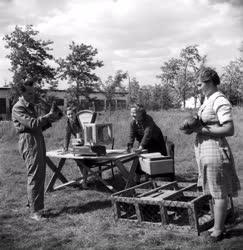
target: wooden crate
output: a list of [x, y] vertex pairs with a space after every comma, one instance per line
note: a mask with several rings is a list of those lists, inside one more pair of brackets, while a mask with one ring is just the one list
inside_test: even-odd
[[154, 176], [152, 175], [167, 174], [174, 174], [174, 161], [171, 157], [165, 156], [163, 156], [159, 153], [153, 153], [153, 154], [149, 153], [147, 154], [141, 154], [141, 156], [139, 158], [141, 169], [143, 171], [149, 175]]
[[168, 182], [150, 181], [113, 194], [112, 197], [112, 201], [115, 220], [116, 221], [143, 224], [155, 225], [160, 226], [169, 231], [177, 231], [185, 233], [191, 233], [199, 235], [203, 231], [213, 226], [213, 220], [212, 197], [197, 191], [196, 183]]

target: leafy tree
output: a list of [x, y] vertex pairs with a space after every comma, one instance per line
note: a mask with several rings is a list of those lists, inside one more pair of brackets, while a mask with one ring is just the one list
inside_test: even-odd
[[175, 58], [171, 58], [169, 61], [164, 63], [165, 64], [161, 66], [161, 71], [162, 71], [161, 75], [157, 76], [157, 77], [161, 79], [162, 86], [163, 85], [168, 87], [173, 91], [174, 95], [174, 99], [176, 100], [176, 103], [179, 102], [182, 94], [182, 87], [180, 84], [180, 79], [182, 71], [182, 65], [183, 63], [181, 59]]
[[191, 45], [181, 50], [179, 58], [173, 58], [169, 59], [169, 61], [164, 63], [161, 67], [162, 73], [157, 77], [161, 79], [161, 83], [169, 87], [174, 93], [174, 104], [179, 103], [178, 104], [182, 101], [185, 108], [185, 102], [188, 97], [192, 95], [195, 97], [198, 95], [198, 92], [196, 84], [196, 78], [198, 70], [202, 67], [206, 60], [206, 56], [200, 56], [196, 45]]
[[90, 93], [94, 90], [99, 88], [99, 84], [100, 82], [98, 76], [93, 71], [98, 67], [103, 67], [103, 62], [95, 59], [96, 54], [97, 56], [98, 51], [90, 45], [81, 44], [79, 45], [72, 42], [69, 46], [70, 51], [71, 51], [69, 55], [64, 59], [61, 58], [56, 61], [59, 64], [58, 69], [59, 77], [63, 80], [67, 80], [70, 85], [68, 91], [70, 96], [74, 103], [77, 107], [81, 107], [80, 97], [83, 96], [89, 101], [91, 100]]
[[138, 92], [139, 97], [137, 102], [143, 105], [144, 105], [145, 108], [149, 110], [149, 109], [153, 110], [168, 109], [174, 107], [175, 107], [175, 105], [170, 94], [170, 89], [165, 85], [157, 84], [153, 86], [149, 85], [145, 85], [140, 88]]
[[188, 94], [194, 96], [195, 102], [195, 106], [198, 96], [199, 92], [197, 86], [196, 81], [197, 83], [197, 74], [201, 67], [205, 64], [206, 60], [206, 56], [200, 56], [198, 49], [197, 50], [198, 45], [191, 45], [181, 50], [180, 57], [182, 58], [183, 62], [183, 69], [182, 82], [183, 90], [182, 95], [183, 105], [185, 108], [185, 101], [188, 96]]
[[55, 69], [48, 64], [48, 61], [54, 60], [53, 55], [49, 54], [51, 50], [50, 45], [54, 43], [50, 40], [46, 41], [36, 38], [39, 32], [33, 29], [33, 25], [28, 25], [24, 28], [16, 26], [13, 32], [10, 34], [5, 35], [3, 39], [6, 43], [5, 47], [10, 50], [10, 54], [6, 57], [10, 59], [11, 66], [10, 71], [13, 72], [13, 79], [11, 84], [12, 88], [12, 97], [14, 102], [19, 93], [19, 84], [25, 80], [28, 79], [35, 81], [37, 85], [37, 90], [41, 89], [45, 83], [49, 83], [52, 86], [56, 74]]
[[137, 103], [139, 98], [139, 93], [140, 87], [139, 83], [134, 76], [130, 81], [130, 77], [128, 75], [129, 79], [129, 84], [128, 88], [129, 96], [129, 105], [135, 103]]
[[151, 89], [152, 93], [152, 109], [155, 110], [164, 109], [168, 110], [167, 109], [175, 107], [175, 104], [173, 103], [173, 99], [170, 92], [170, 88], [167, 87], [169, 86], [158, 84], [157, 84]]
[[237, 59], [235, 60], [230, 62], [227, 66], [222, 69], [224, 69], [223, 74], [221, 78], [221, 82], [220, 87], [221, 89], [225, 94], [234, 106], [235, 105], [239, 105], [243, 100], [243, 84], [242, 86], [243, 78], [243, 63], [242, 59]]
[[104, 93], [106, 97], [106, 105], [108, 105], [108, 108], [111, 112], [112, 106], [112, 105], [115, 95], [117, 89], [119, 89], [125, 92], [125, 88], [122, 85], [122, 81], [127, 78], [127, 74], [125, 71], [125, 74], [122, 70], [118, 70], [115, 74], [114, 78], [111, 76], [108, 77], [108, 78], [102, 86]]
[[139, 95], [138, 102], [143, 105], [146, 109], [152, 109], [151, 100], [152, 99], [151, 86], [145, 85], [141, 87], [140, 87], [139, 91]]

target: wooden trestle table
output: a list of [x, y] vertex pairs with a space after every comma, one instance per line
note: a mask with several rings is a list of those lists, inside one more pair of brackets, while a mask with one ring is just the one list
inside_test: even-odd
[[[76, 179], [71, 180], [67, 180], [63, 173], [61, 172], [65, 164], [66, 160], [72, 160], [76, 161], [77, 165], [87, 170], [88, 175], [87, 177], [93, 176], [103, 183], [112, 193], [118, 191], [112, 186], [107, 183], [102, 177], [102, 172], [106, 170], [111, 169], [117, 168], [125, 182], [125, 188], [131, 187], [134, 183], [134, 179], [135, 171], [137, 167], [138, 163], [138, 155], [134, 152], [128, 153], [124, 150], [119, 149], [111, 150], [107, 150], [107, 154], [104, 156], [100, 156], [78, 155], [71, 152], [64, 152], [60, 150], [51, 150], [46, 153], [46, 161], [47, 165], [53, 172], [51, 179], [47, 185], [46, 192], [50, 192], [66, 186], [72, 185], [80, 182], [83, 178], [83, 176]], [[57, 166], [52, 162], [54, 161], [50, 160], [55, 158], [60, 159]], [[128, 162], [132, 163], [129, 169], [123, 165]], [[63, 183], [60, 185], [55, 185], [57, 180], [58, 179]], [[93, 168], [98, 167], [98, 170]]]

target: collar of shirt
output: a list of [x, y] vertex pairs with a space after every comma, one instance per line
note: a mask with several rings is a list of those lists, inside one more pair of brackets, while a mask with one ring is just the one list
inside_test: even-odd
[[31, 103], [26, 101], [23, 97], [22, 95], [20, 98], [19, 96], [19, 101], [25, 106], [35, 111], [34, 105]]
[[31, 106], [31, 103], [27, 102], [23, 97], [22, 95], [20, 98], [19, 96], [19, 101], [27, 107]]

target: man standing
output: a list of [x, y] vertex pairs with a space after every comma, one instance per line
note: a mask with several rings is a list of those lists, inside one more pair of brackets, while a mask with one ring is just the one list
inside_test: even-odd
[[43, 116], [37, 117], [37, 114], [34, 108], [35, 102], [34, 81], [28, 80], [20, 86], [21, 96], [18, 101], [13, 107], [12, 112], [12, 119], [17, 132], [19, 135], [19, 151], [25, 162], [27, 170], [27, 186], [28, 204], [31, 210], [31, 218], [37, 221], [45, 220], [40, 211], [44, 208], [44, 187], [46, 171], [46, 151], [44, 138], [42, 131], [50, 127], [52, 122], [56, 121], [58, 117], [54, 112], [52, 108], [49, 113]]

